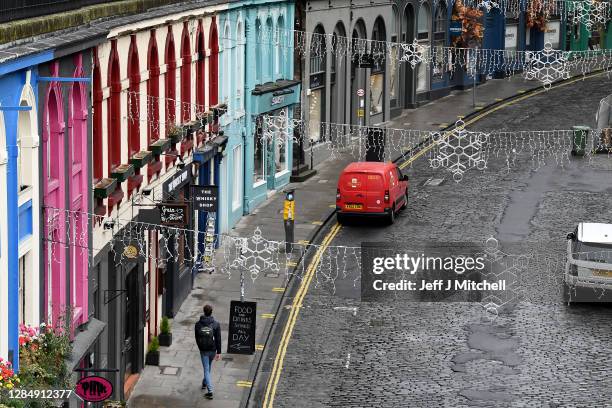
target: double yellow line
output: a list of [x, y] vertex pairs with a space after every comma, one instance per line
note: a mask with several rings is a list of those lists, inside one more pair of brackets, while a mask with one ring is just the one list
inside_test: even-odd
[[[501, 109], [548, 91], [544, 87], [538, 90], [530, 92], [522, 96], [500, 104], [489, 109], [480, 114], [475, 116], [469, 120], [464, 122], [464, 127], [470, 125], [487, 116]], [[401, 170], [405, 168], [434, 147], [437, 144], [432, 142], [429, 145], [418, 151], [418, 153], [402, 163], [399, 167]], [[588, 75], [575, 77], [576, 78], [552, 85], [551, 88], [557, 88], [569, 85], [582, 80], [604, 74], [606, 72], [598, 72]], [[443, 133], [443, 137], [446, 138], [459, 129], [456, 128]]]
[[335, 224], [323, 240], [308, 268], [292, 304], [289, 317], [285, 325], [285, 328], [279, 346], [270, 377], [266, 389], [263, 405], [264, 408], [271, 408], [273, 405], [275, 394], [282, 370], [284, 359], [289, 341], [291, 337], [304, 298], [307, 292], [322, 256], [329, 245], [341, 229], [341, 224]]

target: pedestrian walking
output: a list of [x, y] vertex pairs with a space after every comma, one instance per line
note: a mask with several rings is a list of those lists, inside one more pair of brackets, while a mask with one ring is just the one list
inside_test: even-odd
[[200, 316], [199, 320], [195, 325], [195, 338], [199, 349], [204, 372], [204, 377], [202, 383], [202, 389], [207, 389], [206, 398], [213, 399], [214, 386], [213, 386], [210, 371], [211, 373], [212, 364], [215, 359], [219, 360], [221, 356], [221, 332], [219, 323], [212, 317], [213, 307], [207, 304], [203, 308], [204, 314]]

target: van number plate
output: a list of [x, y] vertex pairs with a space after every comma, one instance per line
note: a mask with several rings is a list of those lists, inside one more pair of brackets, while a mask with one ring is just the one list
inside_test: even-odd
[[362, 209], [362, 204], [346, 204], [345, 207], [345, 209]]

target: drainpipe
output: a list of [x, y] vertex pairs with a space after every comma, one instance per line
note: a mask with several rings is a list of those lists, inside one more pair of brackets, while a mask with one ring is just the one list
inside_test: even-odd
[[242, 156], [243, 164], [243, 187], [242, 185], [243, 193], [243, 215], [247, 215], [249, 212], [249, 199], [247, 194], [246, 183], [246, 174], [247, 176], [246, 169], [246, 159], [247, 149], [246, 140], [247, 142], [246, 133], [246, 126], [241, 128], [241, 134], [243, 142], [243, 152]]

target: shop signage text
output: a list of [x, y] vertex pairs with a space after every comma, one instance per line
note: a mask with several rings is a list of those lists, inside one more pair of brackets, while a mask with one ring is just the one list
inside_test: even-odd
[[194, 185], [192, 188], [192, 197], [194, 205], [194, 210], [197, 210], [209, 212], [217, 212], [218, 208], [218, 186], [211, 185], [209, 186], [203, 186]]
[[160, 213], [160, 217], [161, 225], [168, 226], [186, 226], [188, 223], [188, 204], [160, 204], [158, 206]]
[[226, 352], [236, 354], [253, 354], [255, 350], [256, 311], [257, 302], [251, 302], [231, 301], [230, 308], [230, 317], [228, 335], [228, 348]]
[[172, 192], [188, 181], [190, 177], [190, 167], [186, 167], [179, 173], [170, 180], [164, 184], [163, 188], [164, 192], [168, 193]]
[[80, 379], [76, 384], [75, 389], [75, 393], [83, 400], [87, 402], [100, 402], [106, 400], [112, 395], [113, 391], [112, 383], [105, 378], [97, 376], [89, 376]]
[[283, 95], [279, 95], [277, 96], [273, 96], [271, 99], [271, 106], [277, 105], [283, 103], [285, 98], [285, 96]]
[[462, 23], [459, 21], [451, 21], [449, 28], [449, 32], [451, 36], [457, 36], [461, 35], [462, 29]]

